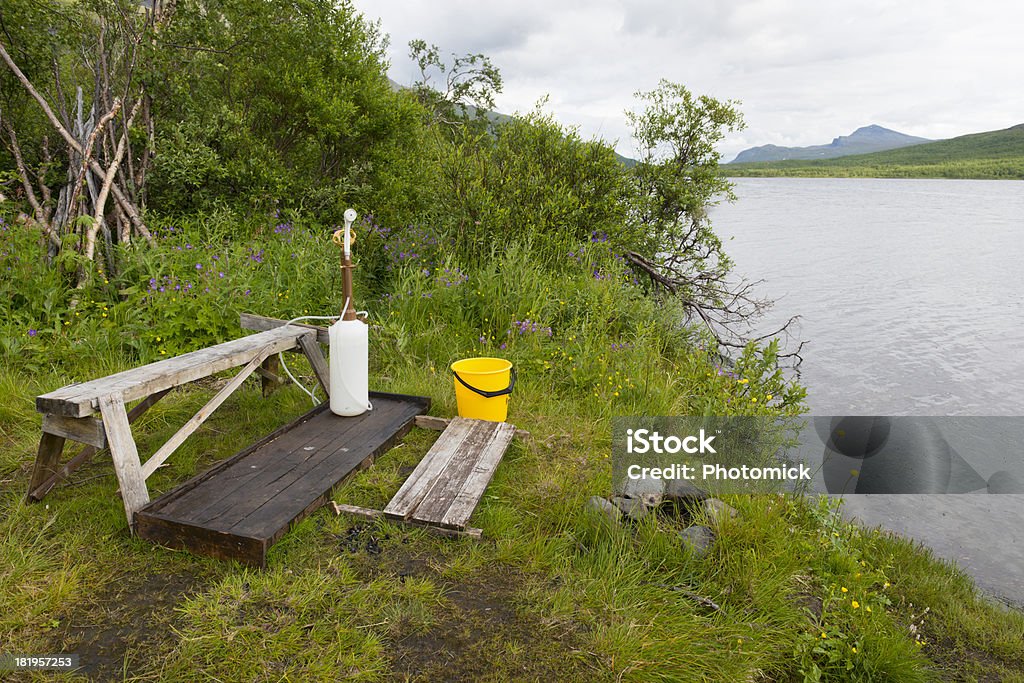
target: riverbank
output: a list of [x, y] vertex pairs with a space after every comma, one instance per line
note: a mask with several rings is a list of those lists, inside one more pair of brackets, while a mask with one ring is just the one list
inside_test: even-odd
[[[487, 536], [483, 542], [441, 540], [391, 524], [367, 524], [320, 509], [273, 548], [263, 573], [164, 549], [128, 536], [109, 459], [98, 458], [38, 505], [22, 504], [40, 425], [32, 397], [48, 390], [240, 335], [237, 313], [251, 311], [282, 318], [331, 312], [338, 307], [334, 248], [316, 226], [287, 221], [246, 227], [250, 239], [223, 239], [215, 221], [165, 225], [155, 249], [135, 253], [118, 276], [81, 293], [74, 308], [58, 274], [43, 264], [33, 234], [11, 223], [3, 233], [8, 278], [0, 286], [4, 355], [0, 375], [0, 535], [0, 637], [14, 652], [78, 652], [87, 668], [79, 679], [193, 680], [201, 675], [226, 680], [396, 680], [711, 680], [992, 679], [1024, 678], [1024, 617], [986, 602], [967, 577], [906, 541], [849, 525], [815, 499], [730, 498], [739, 516], [713, 524], [718, 537], [709, 554], [698, 558], [679, 540], [683, 522], [665, 518], [613, 529], [585, 513], [586, 499], [610, 491], [610, 417], [619, 414], [791, 414], [802, 410], [803, 391], [774, 370], [771, 349], [745, 354], [730, 371], [717, 366], [700, 333], [675, 324], [682, 312], [644, 296], [598, 240], [574, 246], [561, 269], [542, 269], [515, 248], [472, 269], [441, 256], [427, 231], [391, 233], [385, 251], [370, 223], [359, 228], [357, 294], [371, 315], [371, 388], [432, 397], [436, 416], [456, 413], [447, 363], [458, 357], [501, 354], [520, 369], [509, 419], [534, 435], [509, 451], [473, 520]], [[308, 409], [309, 399], [290, 386], [264, 400], [252, 386], [240, 390], [153, 476], [152, 489], [163, 492]], [[417, 429], [397, 448], [334, 493], [335, 501], [380, 508], [437, 436]], [[141, 453], [149, 454], [209, 399], [211, 386], [196, 386], [163, 399], [133, 427]], [[293, 371], [310, 383], [311, 370], [296, 359]], [[373, 273], [391, 273], [382, 292]]]

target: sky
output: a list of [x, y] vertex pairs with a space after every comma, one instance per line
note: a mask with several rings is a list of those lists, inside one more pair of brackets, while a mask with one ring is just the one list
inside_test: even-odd
[[624, 111], [638, 109], [635, 92], [652, 90], [662, 78], [685, 84], [693, 93], [739, 101], [748, 128], [728, 136], [719, 146], [725, 162], [748, 147], [766, 144], [797, 146], [827, 143], [864, 125], [876, 124], [908, 134], [937, 139], [1007, 127], [1024, 122], [1024, 4], [1005, 0], [857, 0], [635, 0], [630, 2], [530, 0], [501, 3], [482, 0], [355, 0], [357, 9], [389, 35], [389, 76], [400, 84], [411, 85], [419, 72], [408, 56], [408, 41], [419, 37], [438, 46], [443, 54], [484, 53], [501, 72], [504, 87], [495, 102], [502, 113], [531, 112], [542, 97], [549, 96], [545, 110], [565, 125], [577, 126], [583, 138], [604, 138], [626, 156], [637, 156]]

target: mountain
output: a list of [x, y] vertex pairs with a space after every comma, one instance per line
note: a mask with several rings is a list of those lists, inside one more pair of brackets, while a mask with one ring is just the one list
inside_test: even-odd
[[869, 125], [857, 129], [851, 135], [837, 137], [829, 144], [804, 147], [782, 147], [774, 145], [767, 145], [750, 148], [739, 153], [731, 163], [743, 163], [796, 160], [829, 159], [852, 155], [883, 151], [931, 142], [929, 139], [904, 134], [876, 125]]
[[721, 167], [722, 174], [733, 177], [747, 176], [842, 177], [907, 177], [1024, 179], [1024, 123], [1006, 129], [970, 134], [949, 139], [867, 154], [846, 156], [834, 159], [790, 160], [754, 163], [728, 164]]

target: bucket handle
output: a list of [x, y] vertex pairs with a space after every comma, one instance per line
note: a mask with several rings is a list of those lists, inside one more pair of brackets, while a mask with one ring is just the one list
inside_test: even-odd
[[473, 386], [467, 383], [454, 369], [453, 373], [456, 380], [468, 389], [476, 393], [485, 398], [493, 398], [505, 395], [511, 394], [513, 390], [516, 380], [516, 370], [513, 366], [510, 372], [510, 382], [508, 387], [504, 389], [495, 391], [486, 391]]

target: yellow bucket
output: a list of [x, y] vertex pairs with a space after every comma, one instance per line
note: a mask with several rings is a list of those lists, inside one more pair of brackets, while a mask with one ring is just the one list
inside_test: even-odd
[[516, 378], [515, 371], [510, 361], [498, 358], [479, 357], [460, 360], [450, 364], [453, 375], [459, 416], [463, 417], [502, 422], [507, 419], [508, 405]]

